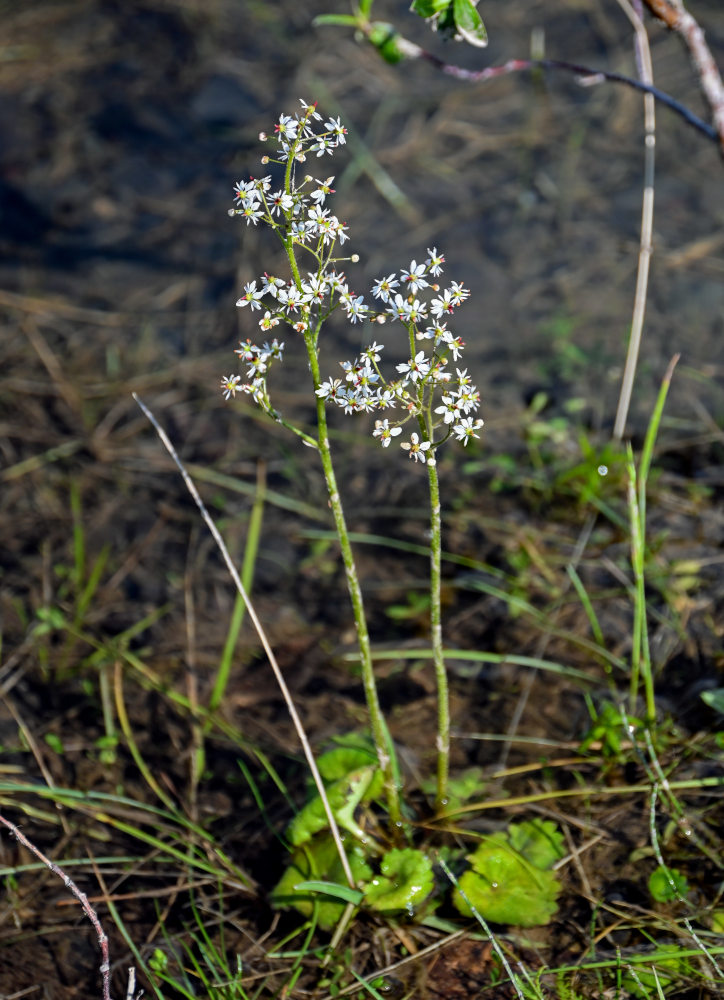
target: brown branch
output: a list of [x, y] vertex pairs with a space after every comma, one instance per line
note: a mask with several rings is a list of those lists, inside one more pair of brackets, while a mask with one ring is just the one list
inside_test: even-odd
[[45, 855], [20, 831], [18, 827], [0, 814], [0, 824], [4, 825], [20, 843], [62, 880], [66, 887], [78, 900], [83, 910], [95, 929], [101, 951], [102, 963], [100, 967], [103, 984], [103, 1000], [111, 1000], [110, 991], [110, 964], [108, 938], [103, 930], [98, 917], [85, 895], [62, 869]]
[[682, 37], [689, 50], [691, 57], [699, 76], [701, 88], [711, 108], [713, 118], [723, 155], [724, 155], [724, 82], [705, 39], [704, 33], [692, 15], [685, 9], [681, 0], [642, 0], [651, 12]]

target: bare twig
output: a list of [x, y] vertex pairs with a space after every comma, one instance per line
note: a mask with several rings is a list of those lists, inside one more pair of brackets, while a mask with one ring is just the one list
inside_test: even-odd
[[686, 122], [717, 143], [720, 139], [717, 130], [701, 119], [670, 95], [653, 86], [631, 77], [611, 71], [592, 68], [562, 60], [545, 59], [539, 60], [511, 60], [499, 66], [491, 67], [478, 71], [472, 71], [448, 64], [432, 54], [420, 49], [419, 57], [426, 59], [443, 72], [454, 77], [474, 82], [480, 82], [513, 72], [539, 69], [568, 71], [586, 80], [595, 80], [599, 79], [623, 84], [641, 92], [650, 94], [659, 102], [668, 107], [683, 118]]
[[642, 0], [652, 13], [681, 36], [688, 48], [699, 77], [702, 91], [712, 110], [712, 114], [722, 152], [724, 156], [724, 82], [705, 39], [704, 33], [694, 18], [685, 8], [682, 0]]
[[[394, 40], [397, 49], [402, 57], [410, 59], [423, 59], [447, 75], [470, 82], [483, 82], [509, 73], [527, 70], [559, 70], [573, 73], [589, 82], [601, 80], [623, 84], [644, 93], [651, 94], [654, 99], [668, 107], [712, 141], [720, 143], [719, 102], [721, 102], [721, 114], [724, 119], [724, 97], [719, 97], [714, 78], [718, 79], [718, 72], [703, 40], [696, 35], [696, 21], [691, 28], [686, 20], [688, 37], [699, 42], [698, 58], [705, 60], [705, 54], [709, 54], [709, 61], [705, 62], [708, 84], [712, 93], [711, 101], [717, 123], [717, 129], [705, 122], [679, 101], [649, 83], [611, 71], [592, 68], [563, 60], [549, 59], [512, 59], [503, 64], [479, 70], [469, 70], [449, 63], [405, 38], [391, 27], [387, 41]], [[369, 35], [373, 25], [360, 23], [359, 27]]]
[[110, 964], [108, 938], [103, 930], [96, 912], [91, 906], [87, 897], [67, 874], [56, 863], [51, 860], [24, 835], [17, 826], [0, 814], [0, 821], [24, 847], [37, 857], [50, 871], [61, 879], [66, 887], [78, 900], [84, 912], [92, 924], [96, 932], [101, 952], [102, 962], [100, 968], [103, 984], [103, 1000], [111, 1000], [110, 989]]

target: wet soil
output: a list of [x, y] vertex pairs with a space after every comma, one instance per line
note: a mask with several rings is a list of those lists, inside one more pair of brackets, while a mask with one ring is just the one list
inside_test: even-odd
[[[225, 404], [217, 391], [237, 339], [251, 334], [233, 305], [243, 282], [283, 265], [265, 234], [228, 219], [233, 182], [258, 170], [258, 133], [303, 97], [342, 117], [350, 132], [347, 155], [334, 161], [337, 206], [360, 256], [358, 288], [438, 244], [448, 256], [448, 274], [474, 289], [459, 326], [484, 401], [485, 441], [440, 460], [446, 522], [445, 631], [450, 648], [544, 657], [588, 676], [589, 682], [503, 663], [452, 661], [453, 767], [483, 767], [487, 800], [541, 795], [536, 805], [483, 810], [470, 828], [487, 832], [532, 812], [558, 821], [572, 851], [559, 913], [549, 927], [503, 938], [531, 968], [576, 963], [590, 953], [593, 920], [601, 955], [648, 944], [634, 917], [649, 911], [650, 834], [647, 796], [543, 799], [582, 784], [621, 789], [647, 781], [644, 756], [577, 752], [590, 723], [587, 696], [600, 705], [610, 682], [586, 641], [592, 630], [564, 572], [589, 515], [570, 469], [582, 461], [582, 441], [604, 446], [615, 410], [635, 282], [643, 157], [641, 98], [620, 87], [581, 88], [572, 77], [518, 75], [475, 88], [437, 75], [425, 64], [390, 67], [340, 29], [310, 27], [334, 3], [59, 0], [4, 7], [0, 71], [0, 613], [2, 625], [0, 807], [50, 857], [62, 859], [97, 908], [111, 937], [115, 995], [122, 995], [134, 944], [144, 958], [191, 919], [186, 877], [124, 832], [123, 823], [154, 829], [139, 804], [159, 804], [133, 759], [137, 751], [166, 796], [208, 832], [254, 887], [245, 889], [231, 873], [224, 892], [228, 949], [281, 990], [285, 966], [267, 953], [293, 921], [270, 911], [264, 896], [284, 864], [275, 839], [291, 812], [255, 762], [263, 750], [288, 786], [301, 790], [304, 772], [296, 738], [252, 631], [243, 631], [221, 717], [247, 740], [247, 755], [218, 729], [208, 743], [205, 778], [192, 783], [194, 728], [178, 697], [205, 704], [224, 644], [234, 600], [225, 569], [177, 475], [129, 394], [135, 390], [153, 407], [199, 482], [236, 560], [242, 560], [253, 499], [263, 481], [267, 499], [254, 585], [256, 603], [314, 745], [365, 724], [343, 576], [331, 542], [323, 480], [293, 439], [242, 403]], [[644, 342], [629, 431], [639, 444], [668, 358], [682, 351], [660, 438], [650, 502], [652, 645], [665, 730], [660, 761], [669, 777], [694, 781], [722, 773], [711, 735], [721, 722], [699, 695], [722, 684], [724, 331], [724, 171], [715, 148], [664, 109], [658, 111], [655, 247]], [[426, 517], [424, 470], [394, 464], [340, 419], [332, 425], [352, 530], [356, 531], [375, 647], [416, 649], [425, 643], [425, 556], [393, 549], [388, 540], [425, 547]], [[97, 943], [60, 882], [7, 837], [1, 838], [5, 900], [0, 908], [0, 993], [61, 999], [99, 994]], [[531, 28], [544, 25], [548, 55], [634, 73], [629, 26], [615, 3], [483, 3], [491, 47], [481, 54], [431, 38], [398, 4], [376, 2], [374, 15], [397, 20], [414, 40], [470, 67], [527, 55]], [[611, 653], [627, 658], [632, 627], [623, 480], [613, 474], [604, 498], [624, 522], [599, 517], [579, 565]], [[426, 661], [381, 661], [381, 696], [411, 784], [430, 766], [435, 719], [434, 682]], [[687, 873], [703, 923], [713, 898], [722, 825], [720, 799], [697, 788], [683, 798], [686, 821], [662, 804], [658, 819], [669, 863]], [[397, 975], [418, 997], [504, 997], [486, 942], [455, 937], [429, 960], [406, 964]], [[384, 928], [362, 920], [349, 939], [350, 960], [362, 975], [435, 942], [423, 928]], [[706, 116], [696, 82], [677, 38], [649, 21], [657, 85]], [[285, 411], [306, 420], [312, 413], [292, 350], [277, 383]], [[696, 8], [715, 53], [724, 53], [724, 20], [719, 3], [698, 0]], [[359, 346], [359, 331], [338, 327], [327, 360], [330, 372]], [[531, 604], [548, 625], [513, 612], [493, 589], [504, 584]], [[269, 812], [262, 823], [239, 759], [252, 769]], [[126, 709], [129, 733], [110, 749], [102, 740]], [[199, 879], [197, 895], [215, 922], [216, 888]], [[68, 788], [80, 797], [57, 806], [41, 789]], [[677, 917], [674, 904], [657, 916], [668, 934]], [[536, 424], [528, 405], [543, 392], [546, 404]], [[580, 977], [579, 989], [594, 997], [599, 983]], [[113, 926], [109, 899], [129, 936]], [[298, 994], [313, 983], [312, 963]]]

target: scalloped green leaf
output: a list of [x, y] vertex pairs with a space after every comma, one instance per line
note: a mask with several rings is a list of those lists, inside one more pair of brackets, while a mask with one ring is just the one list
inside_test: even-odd
[[508, 828], [508, 838], [512, 846], [530, 863], [541, 869], [549, 869], [566, 854], [564, 836], [553, 821], [537, 818], [517, 824], [510, 824]]
[[483, 22], [476, 9], [477, 0], [453, 0], [454, 18], [457, 32], [470, 44], [477, 47], [486, 47], [488, 43], [488, 36]]
[[453, 904], [463, 916], [471, 917], [473, 906], [486, 920], [525, 927], [545, 925], [557, 910], [556, 898], [560, 890], [560, 884], [554, 873], [537, 868], [512, 847], [503, 832], [487, 837], [468, 859], [473, 867], [462, 875], [453, 896]]
[[[331, 810], [338, 824], [361, 840], [365, 839], [364, 832], [355, 821], [354, 814], [360, 803], [367, 800], [370, 792], [374, 793], [380, 782], [379, 769], [369, 766], [353, 771], [327, 788], [327, 795]], [[317, 796], [299, 811], [287, 828], [287, 836], [292, 846], [300, 846], [321, 831], [328, 828], [327, 816], [321, 798]]]
[[[321, 929], [332, 930], [341, 919], [346, 903], [297, 886], [313, 880], [343, 885], [346, 879], [332, 836], [328, 834], [316, 838], [295, 851], [290, 858], [289, 865], [270, 895], [270, 903], [277, 908], [293, 908], [306, 917], [311, 917], [316, 905], [318, 922]], [[356, 882], [367, 882], [373, 875], [372, 869], [367, 863], [362, 848], [356, 845], [346, 846], [347, 856]]]
[[411, 848], [390, 850], [384, 856], [380, 865], [381, 874], [373, 878], [364, 888], [366, 902], [372, 909], [385, 913], [405, 912], [411, 916], [425, 901], [433, 889], [434, 881], [432, 862], [420, 851]]
[[373, 748], [356, 744], [354, 745], [341, 745], [321, 755], [317, 760], [318, 769], [325, 785], [338, 781], [353, 772], [363, 767], [377, 767], [378, 760]]

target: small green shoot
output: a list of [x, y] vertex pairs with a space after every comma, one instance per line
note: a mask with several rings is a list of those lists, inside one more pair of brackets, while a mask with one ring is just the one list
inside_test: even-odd
[[665, 949], [659, 949], [642, 957], [641, 965], [630, 960], [622, 980], [622, 985], [630, 996], [646, 1000], [650, 997], [661, 997], [666, 995], [662, 990], [668, 990], [676, 981], [684, 976], [690, 976], [694, 971], [690, 961], [686, 957], [684, 948], [670, 947]]
[[433, 27], [443, 34], [458, 40], [463, 40], [476, 47], [485, 47], [488, 43], [488, 36], [484, 25], [476, 9], [478, 0], [414, 0], [411, 7], [413, 12], [431, 22]]
[[604, 757], [611, 759], [618, 760], [623, 756], [624, 743], [630, 744], [632, 733], [643, 728], [643, 721], [639, 718], [627, 715], [610, 701], [605, 701], [600, 708], [591, 727], [585, 735], [580, 747], [580, 752], [585, 754], [594, 744], [599, 745]]
[[689, 885], [686, 878], [679, 870], [658, 865], [648, 878], [648, 886], [650, 894], [655, 901], [661, 903], [669, 903], [685, 897], [689, 891]]

